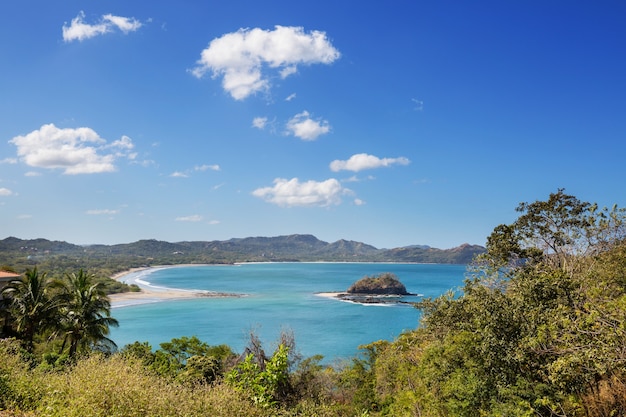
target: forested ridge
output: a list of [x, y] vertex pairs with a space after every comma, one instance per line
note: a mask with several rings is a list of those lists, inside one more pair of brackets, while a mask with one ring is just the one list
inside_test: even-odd
[[104, 282], [109, 293], [128, 291], [129, 287], [106, 279], [117, 273], [139, 267], [162, 265], [201, 264], [230, 264], [238, 262], [294, 262], [317, 261], [366, 262], [402, 262], [468, 264], [475, 255], [486, 251], [483, 246], [466, 244], [450, 249], [439, 249], [421, 245], [390, 249], [379, 249], [361, 242], [341, 240], [332, 243], [324, 242], [311, 235], [287, 235], [289, 236], [240, 238], [223, 241], [201, 241], [173, 243], [155, 240], [142, 240], [127, 244], [105, 245], [77, 245], [65, 242], [42, 239], [27, 240], [11, 237], [0, 240], [0, 268], [4, 267], [20, 273], [36, 267], [52, 276], [58, 277], [83, 269], [91, 273]]
[[107, 260], [120, 261], [158, 262], [175, 263], [183, 262], [202, 263], [225, 263], [259, 261], [348, 261], [413, 262], [466, 264], [470, 262], [475, 254], [484, 252], [485, 248], [478, 245], [464, 244], [458, 247], [447, 249], [438, 249], [423, 244], [391, 249], [379, 249], [361, 242], [341, 240], [332, 243], [324, 242], [311, 235], [297, 235], [240, 238], [223, 241], [194, 241], [173, 243], [151, 239], [124, 244], [108, 245], [77, 245], [65, 242], [36, 239], [27, 240], [10, 237], [0, 240], [0, 261], [4, 262], [14, 256], [23, 262], [25, 257], [31, 262], [42, 262], [51, 257], [66, 257], [96, 264], [103, 263]]
[[[585, 417], [626, 415], [626, 241], [625, 210], [618, 208], [600, 208], [559, 190], [544, 201], [519, 204], [517, 221], [497, 226], [487, 240], [486, 250], [468, 266], [467, 280], [460, 293], [451, 293], [415, 304], [423, 312], [419, 327], [391, 341], [376, 341], [361, 347], [361, 354], [342, 364], [324, 365], [321, 357], [302, 358], [298, 353], [296, 342], [287, 332], [271, 345], [252, 334], [246, 351], [237, 354], [227, 346], [213, 346], [194, 337], [175, 339], [154, 347], [140, 341], [116, 350], [88, 338], [71, 354], [63, 342], [67, 332], [55, 333], [47, 320], [39, 321], [31, 338], [14, 324], [23, 318], [8, 292], [4, 310], [15, 338], [0, 341], [0, 409], [21, 416], [146, 416], [236, 416], [560, 416]], [[66, 281], [65, 290], [51, 290], [50, 294], [71, 294], [71, 281]], [[61, 307], [72, 298], [57, 298]]]

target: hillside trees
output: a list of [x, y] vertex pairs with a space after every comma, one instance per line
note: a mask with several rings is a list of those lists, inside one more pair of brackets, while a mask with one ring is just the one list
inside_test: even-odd
[[110, 316], [110, 302], [105, 293], [102, 282], [93, 282], [93, 276], [81, 269], [78, 273], [67, 274], [65, 280], [61, 282], [61, 290], [58, 298], [60, 302], [58, 307], [60, 314], [60, 319], [57, 331], [63, 334], [63, 343], [61, 347], [61, 353], [68, 343], [68, 353], [70, 357], [75, 355], [80, 349], [85, 350], [97, 349], [107, 351], [115, 350], [116, 346], [114, 342], [107, 337], [110, 327], [118, 325], [118, 321]]
[[478, 258], [460, 296], [450, 293], [433, 300], [427, 299], [418, 304], [424, 314], [419, 330], [405, 334], [378, 352], [374, 366], [378, 401], [393, 415], [469, 416], [480, 415], [515, 415], [566, 416], [622, 415], [626, 413], [625, 387], [626, 373], [626, 246], [625, 212], [622, 208], [601, 209], [558, 190], [546, 200], [519, 204], [520, 217], [513, 224], [497, 226], [489, 237], [486, 254]]
[[77, 273], [68, 274], [62, 279], [50, 279], [46, 273], [40, 273], [37, 268], [28, 271], [21, 277], [12, 281], [2, 290], [2, 294], [7, 300], [7, 313], [17, 335], [21, 340], [25, 349], [30, 352], [34, 351], [36, 341], [44, 343], [58, 339], [62, 340], [59, 354], [66, 352], [69, 356], [73, 356], [80, 351], [96, 349], [110, 352], [116, 345], [107, 337], [110, 326], [117, 326], [117, 321], [110, 316], [110, 302], [105, 293], [101, 282], [94, 282], [92, 275], [81, 270]]
[[57, 285], [55, 281], [49, 278], [45, 272], [41, 273], [35, 268], [27, 271], [23, 276], [18, 279], [11, 280], [7, 286], [2, 290], [2, 295], [8, 299], [8, 312], [17, 332], [28, 352], [33, 352], [35, 336], [51, 328], [58, 319], [58, 308], [57, 300], [53, 293], [53, 288]]

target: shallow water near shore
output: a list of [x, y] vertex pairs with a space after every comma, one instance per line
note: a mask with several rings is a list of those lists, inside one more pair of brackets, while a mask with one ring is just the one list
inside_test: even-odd
[[321, 353], [327, 362], [350, 358], [358, 353], [358, 346], [382, 339], [392, 340], [403, 331], [417, 328], [420, 312], [408, 304], [390, 305], [358, 304], [320, 296], [316, 293], [345, 291], [352, 283], [366, 275], [374, 275], [384, 272], [392, 272], [404, 283], [408, 292], [420, 295], [404, 297], [404, 301], [417, 301], [425, 297], [436, 297], [451, 289], [456, 290], [462, 286], [466, 268], [461, 265], [354, 263], [260, 263], [224, 266], [187, 266], [151, 269], [126, 275], [122, 280], [128, 282], [138, 281], [155, 290], [166, 288], [199, 291], [211, 291], [239, 294], [243, 297], [221, 298], [196, 298], [160, 301], [148, 299], [141, 304], [115, 303], [112, 313], [121, 325], [111, 330], [111, 337], [120, 347], [135, 341], [148, 341], [154, 348], [175, 337], [196, 336], [210, 345], [227, 344], [240, 353], [247, 343], [250, 331], [254, 331], [261, 339], [269, 352], [273, 349], [281, 331], [286, 330], [293, 332], [298, 349], [305, 357]]

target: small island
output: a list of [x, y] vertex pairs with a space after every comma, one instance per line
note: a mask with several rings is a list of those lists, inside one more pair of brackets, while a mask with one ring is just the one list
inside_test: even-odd
[[417, 295], [408, 292], [404, 284], [400, 282], [396, 275], [392, 273], [387, 272], [374, 276], [366, 276], [360, 279], [350, 286], [345, 293], [337, 293], [336, 298], [357, 303], [374, 304], [394, 304], [403, 303], [408, 304], [410, 303], [401, 299], [404, 296], [412, 296]]

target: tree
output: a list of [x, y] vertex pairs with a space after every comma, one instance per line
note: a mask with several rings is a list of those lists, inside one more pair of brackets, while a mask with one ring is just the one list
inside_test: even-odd
[[210, 345], [202, 341], [195, 336], [189, 337], [184, 336], [180, 338], [174, 338], [170, 341], [161, 343], [160, 348], [155, 352], [152, 367], [157, 373], [174, 377], [179, 376], [186, 371], [187, 376], [192, 375], [196, 375], [199, 370], [207, 377], [199, 378], [209, 382], [211, 372], [216, 377], [221, 375], [228, 363], [234, 359], [235, 355], [228, 345]]
[[68, 353], [71, 358], [81, 349], [95, 348], [110, 351], [116, 348], [115, 343], [107, 337], [110, 326], [118, 326], [118, 321], [110, 316], [110, 302], [100, 282], [94, 283], [93, 276], [81, 269], [78, 273], [67, 274], [59, 296], [61, 317], [60, 330], [63, 334], [63, 343], [61, 347], [61, 353], [69, 343]]
[[488, 239], [486, 253], [478, 259], [460, 295], [451, 292], [433, 300], [427, 298], [416, 305], [422, 310], [421, 328], [378, 350], [373, 365], [376, 376], [376, 394], [386, 413], [396, 415], [473, 415], [575, 416], [624, 415], [626, 404], [624, 398], [626, 375], [626, 214], [622, 208], [598, 209], [597, 205], [581, 201], [559, 189], [545, 201], [522, 203], [518, 206], [519, 218], [511, 224], [498, 225]]
[[264, 369], [256, 362], [252, 353], [248, 354], [242, 362], [241, 362], [226, 375], [226, 381], [237, 389], [249, 395], [251, 400], [255, 403], [263, 407], [271, 407], [277, 405], [279, 401], [285, 398], [286, 387], [289, 383], [288, 362], [289, 348], [281, 343], [270, 359], [264, 362]]
[[512, 225], [498, 225], [487, 239], [487, 253], [480, 258], [497, 268], [541, 265], [562, 270], [567, 273], [579, 272], [584, 265], [580, 263], [613, 247], [626, 238], [626, 226], [624, 222], [626, 211], [615, 206], [611, 209], [599, 209], [597, 204], [583, 202], [560, 189], [555, 193], [551, 193], [547, 201], [538, 201], [531, 203], [520, 203], [516, 209], [521, 215]]
[[12, 280], [2, 291], [2, 295], [9, 299], [8, 309], [17, 331], [23, 341], [25, 347], [29, 352], [33, 352], [35, 336], [53, 327], [58, 317], [58, 301], [51, 293], [53, 288], [57, 285], [56, 281], [49, 278], [46, 273], [41, 273], [35, 268], [31, 270], [29, 268], [21, 278]]

